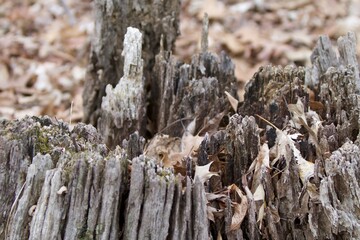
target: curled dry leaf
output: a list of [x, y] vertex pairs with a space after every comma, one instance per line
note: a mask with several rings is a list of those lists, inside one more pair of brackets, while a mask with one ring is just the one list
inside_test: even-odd
[[[298, 166], [300, 178], [304, 185], [310, 177], [314, 175], [314, 163], [307, 161], [302, 157], [300, 152], [295, 146], [294, 142], [292, 138], [295, 134], [288, 135], [285, 130], [283, 131], [277, 128], [273, 124], [269, 123], [276, 128], [276, 144], [272, 147], [271, 152], [275, 154], [275, 159], [271, 162], [273, 166], [280, 158], [284, 157], [288, 166], [293, 156], [295, 159], [295, 161]], [[301, 121], [302, 117], [300, 117], [302, 114], [299, 108], [301, 105], [298, 100], [297, 109], [295, 112], [302, 123], [305, 127], [305, 125], [312, 131], [305, 121]]]
[[288, 109], [292, 114], [292, 120], [294, 123], [296, 128], [299, 129], [300, 129], [301, 125], [307, 125], [306, 117], [305, 114], [304, 110], [304, 106], [300, 98], [299, 97], [296, 104], [288, 104]]
[[299, 175], [302, 182], [304, 184], [312, 177], [314, 176], [314, 163], [307, 161], [304, 159], [299, 160], [298, 161], [299, 157], [297, 162], [299, 170]]
[[57, 192], [58, 195], [66, 194], [67, 192], [67, 187], [66, 186], [62, 186]]
[[251, 165], [249, 169], [249, 173], [250, 172], [254, 171], [252, 175], [253, 177], [252, 186], [251, 188], [253, 191], [258, 188], [259, 184], [261, 184], [261, 179], [263, 179], [263, 175], [270, 169], [270, 153], [269, 148], [267, 143], [264, 143], [260, 148], [260, 150], [256, 159]]
[[236, 192], [239, 197], [240, 197], [241, 201], [240, 203], [234, 202], [232, 202], [232, 205], [234, 209], [234, 215], [233, 213], [230, 229], [231, 231], [236, 230], [240, 228], [241, 224], [245, 217], [247, 212], [248, 206], [248, 200], [247, 198], [238, 187], [234, 184], [233, 184], [229, 186], [229, 190], [232, 191]]
[[220, 194], [212, 193], [206, 193], [206, 198], [208, 202], [216, 200], [219, 200], [225, 203], [225, 199], [227, 198], [227, 195], [219, 193]]
[[[227, 199], [227, 195], [220, 193], [206, 193], [207, 205], [207, 211], [208, 219], [214, 222], [215, 222], [215, 217], [223, 217], [224, 208], [226, 199]], [[208, 204], [212, 204], [209, 202], [214, 202], [216, 201], [221, 204], [216, 205], [220, 207], [220, 209], [216, 208]]]
[[[304, 106], [299, 97], [296, 104], [289, 104], [288, 107], [289, 110], [292, 114], [292, 120], [294, 123], [296, 128], [299, 129], [302, 125], [309, 133], [309, 142], [313, 144], [316, 148], [318, 154], [322, 153], [321, 152], [318, 141], [318, 131], [320, 127], [322, 124], [319, 116], [315, 111], [309, 110], [309, 111], [305, 113], [304, 110]], [[307, 118], [311, 119], [312, 124], [311, 127], [308, 125]]]
[[211, 162], [206, 165], [202, 166], [196, 166], [195, 169], [195, 174], [194, 179], [196, 179], [198, 177], [202, 184], [203, 183], [205, 182], [213, 176], [218, 176], [220, 175], [216, 172], [211, 172], [209, 171], [210, 167], [213, 162]]
[[262, 201], [262, 203], [259, 209], [258, 213], [258, 217], [257, 222], [260, 222], [260, 228], [261, 228], [263, 217], [264, 219], [265, 207], [266, 204], [265, 199], [265, 192], [264, 188], [262, 184], [259, 184], [255, 191], [253, 195], [254, 201]]
[[167, 135], [161, 134], [156, 134], [147, 145], [145, 149], [145, 155], [154, 159], [159, 163], [162, 162], [164, 167], [172, 167], [178, 163], [180, 163], [184, 155], [180, 153], [180, 146], [181, 142], [179, 138], [173, 137], [171, 137]]
[[296, 164], [298, 165], [300, 180], [304, 183], [312, 176], [314, 175], [314, 163], [305, 160], [301, 155], [300, 151], [295, 147], [294, 142], [289, 135], [285, 132], [278, 129], [276, 130], [277, 136], [277, 140], [275, 146], [272, 148], [276, 148], [277, 157], [272, 161], [273, 165], [275, 161], [277, 161], [281, 156], [285, 157], [287, 163], [290, 163], [292, 156], [294, 156]]

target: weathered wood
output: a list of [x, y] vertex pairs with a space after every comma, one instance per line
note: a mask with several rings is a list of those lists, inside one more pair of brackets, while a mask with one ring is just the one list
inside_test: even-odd
[[313, 52], [311, 56], [311, 60], [313, 64], [312, 68], [308, 69], [306, 83], [313, 87], [320, 79], [321, 75], [325, 74], [327, 70], [331, 67], [335, 67], [340, 70], [351, 67], [355, 77], [356, 91], [359, 92], [360, 88], [360, 83], [359, 68], [356, 55], [357, 50], [356, 47], [356, 38], [355, 33], [350, 32], [345, 36], [338, 38], [338, 44], [339, 56], [337, 56], [331, 44], [329, 37], [325, 36], [321, 36], [318, 41], [316, 47]]
[[124, 57], [124, 75], [114, 89], [109, 83], [106, 88], [106, 94], [102, 100], [101, 109], [99, 109], [99, 117], [97, 121], [97, 126], [99, 131], [104, 138], [107, 145], [112, 148], [119, 144], [133, 132], [138, 131], [141, 135], [145, 135], [146, 119], [145, 115], [146, 111], [146, 102], [145, 104], [146, 95], [143, 76], [143, 61], [141, 57], [142, 35], [138, 29], [129, 27], [127, 33], [125, 34], [124, 47], [122, 54]]
[[[6, 163], [24, 164], [24, 178], [18, 182], [9, 182], [6, 188], [8, 196], [1, 193], [1, 198], [8, 197], [9, 201], [2, 204], [3, 215], [2, 216], [0, 237], [10, 239], [52, 239], [56, 238], [75, 239], [87, 238], [92, 239], [142, 239], [146, 238], [165, 239], [170, 236], [174, 239], [182, 238], [201, 239], [207, 235], [208, 230], [207, 226], [206, 203], [204, 188], [201, 182], [192, 183], [191, 179], [187, 179], [186, 201], [183, 203], [182, 184], [170, 169], [164, 169], [142, 155], [133, 159], [131, 165], [131, 177], [132, 181], [128, 184], [128, 171], [129, 153], [134, 153], [134, 149], [144, 145], [138, 134], [134, 134], [124, 145], [125, 149], [118, 148], [108, 154], [105, 147], [101, 143], [101, 139], [92, 127], [80, 124], [71, 133], [63, 122], [58, 125], [47, 118], [26, 118], [21, 121], [13, 122], [2, 122], [1, 133], [1, 138], [4, 148], [0, 153], [5, 157], [1, 159], [2, 173], [8, 174], [1, 179], [3, 184], [12, 178], [19, 179], [15, 176], [10, 176], [12, 166]], [[13, 144], [21, 146], [31, 146], [33, 140], [42, 147], [34, 149], [37, 155], [30, 160], [29, 152], [17, 151], [17, 155], [10, 154]], [[200, 225], [201, 229], [193, 230], [193, 225]], [[24, 132], [15, 132], [22, 128], [27, 130]], [[177, 229], [181, 235], [169, 229]], [[185, 214], [181, 211], [188, 209]], [[15, 161], [21, 157], [22, 161]], [[176, 211], [180, 213], [174, 215]]]
[[234, 65], [229, 57], [224, 53], [218, 56], [209, 52], [203, 52], [194, 56], [190, 64], [182, 64], [176, 61], [170, 52], [160, 51], [159, 55], [157, 55], [154, 70], [154, 76], [152, 84], [150, 104], [152, 110], [150, 117], [153, 123], [153, 133], [161, 131], [172, 136], [181, 136], [184, 131], [182, 126], [187, 124], [192, 120], [196, 118], [196, 123], [195, 132], [197, 133], [206, 121], [214, 117], [221, 112], [229, 108], [228, 101], [224, 92], [227, 91], [235, 96], [235, 86]]
[[[144, 140], [138, 132], [142, 114], [131, 110], [144, 108], [145, 100], [121, 98], [114, 102], [122, 107], [102, 109], [113, 122], [105, 127], [104, 139], [91, 125], [78, 124], [71, 132], [66, 123], [53, 121], [46, 117], [0, 122], [0, 232], [0, 239], [204, 239], [221, 237], [225, 239], [360, 239], [360, 220], [358, 212], [360, 204], [360, 148], [360, 99], [356, 87], [359, 76], [352, 50], [355, 45], [354, 35], [350, 34], [339, 42], [340, 58], [330, 52], [331, 47], [324, 36], [313, 54], [314, 66], [308, 69], [300, 67], [261, 67], [246, 87], [245, 100], [238, 108], [238, 112], [228, 117], [227, 128], [208, 131], [198, 149], [182, 158], [189, 167], [182, 174], [174, 174], [175, 168], [164, 168], [161, 161], [150, 154], [143, 155]], [[228, 107], [223, 91], [232, 91], [233, 65], [225, 55], [219, 58], [205, 51], [195, 56], [189, 65], [176, 63], [169, 52], [162, 50], [157, 58], [150, 118], [154, 121], [154, 133], [162, 130], [176, 138], [184, 133], [179, 119], [197, 119], [195, 130], [203, 127], [206, 117], [214, 118]], [[142, 88], [139, 51], [134, 52], [120, 85], [128, 86], [132, 80]], [[194, 177], [193, 165], [205, 165], [211, 161], [221, 176], [204, 182]], [[117, 120], [120, 127], [118, 139], [112, 138], [110, 131]], [[104, 101], [112, 102], [115, 89], [110, 87]], [[123, 122], [133, 119], [135, 128], [125, 129]], [[111, 143], [114, 150], [109, 151], [104, 141]], [[216, 209], [210, 222], [210, 208]], [[133, 47], [139, 50], [138, 41]], [[315, 96], [309, 96], [310, 89]]]
[[84, 121], [97, 126], [99, 110], [101, 108], [102, 98], [105, 94], [105, 89], [108, 84], [115, 86], [123, 75], [124, 60], [121, 56], [123, 49], [123, 42], [124, 36], [128, 27], [138, 28], [143, 33], [143, 43], [144, 75], [147, 83], [151, 82], [152, 70], [155, 60], [155, 55], [159, 53], [161, 35], [163, 35], [163, 46], [165, 50], [170, 51], [172, 50], [176, 38], [179, 33], [179, 21], [180, 1], [176, 0], [164, 1], [145, 1], [143, 0], [133, 1], [95, 0], [95, 34], [92, 42], [90, 60], [86, 78], [85, 87], [83, 95], [84, 101]]

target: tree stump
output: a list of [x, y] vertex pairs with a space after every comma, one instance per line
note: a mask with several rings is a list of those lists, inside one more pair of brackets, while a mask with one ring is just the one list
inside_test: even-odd
[[[124, 72], [121, 80], [108, 86], [105, 95], [99, 86], [119, 77], [109, 77], [110, 70], [103, 72], [104, 82], [94, 84], [95, 91], [87, 89], [88, 99], [88, 120], [93, 119], [99, 129], [80, 123], [70, 130], [67, 123], [52, 120], [48, 117], [29, 117], [15, 121], [0, 120], [0, 239], [248, 239], [360, 239], [359, 201], [360, 197], [359, 179], [360, 167], [359, 130], [360, 98], [358, 94], [359, 78], [358, 64], [355, 57], [355, 37], [352, 32], [338, 40], [340, 57], [336, 56], [327, 37], [321, 37], [312, 56], [313, 66], [309, 68], [290, 66], [282, 67], [266, 66], [259, 69], [247, 85], [244, 102], [230, 105], [229, 100], [234, 92], [233, 63], [224, 53], [219, 57], [206, 51], [206, 39], [202, 40], [202, 52], [194, 56], [190, 65], [176, 62], [163, 41], [153, 66], [141, 57], [141, 32], [131, 27], [124, 40]], [[111, 16], [115, 18], [119, 6], [114, 3], [99, 9], [112, 14], [104, 16], [104, 24], [110, 24]], [[143, 69], [149, 68], [155, 69], [150, 83], [152, 92], [146, 92]], [[143, 137], [145, 119], [149, 120], [149, 142]], [[138, 12], [136, 1], [125, 7], [132, 6]], [[112, 45], [107, 51], [114, 53], [115, 49]], [[103, 55], [108, 63], [113, 58]], [[206, 37], [206, 20], [203, 33]], [[148, 93], [152, 99], [145, 99]]]

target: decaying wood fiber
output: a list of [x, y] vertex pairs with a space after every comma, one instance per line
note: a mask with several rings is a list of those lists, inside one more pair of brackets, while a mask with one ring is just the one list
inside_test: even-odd
[[[283, 67], [266, 66], [259, 69], [246, 87], [245, 99], [235, 113], [231, 113], [223, 91], [232, 92], [232, 83], [224, 80], [233, 77], [233, 66], [230, 59], [223, 55], [219, 58], [207, 52], [194, 56], [191, 64], [176, 64], [169, 52], [161, 51], [156, 60], [156, 72], [153, 96], [157, 103], [148, 115], [155, 123], [154, 134], [164, 128], [164, 139], [175, 139], [172, 147], [178, 151], [173, 145], [190, 137], [203, 139], [201, 143], [179, 160], [187, 166], [179, 172], [175, 167], [164, 168], [163, 156], [156, 160], [145, 147], [145, 140], [135, 129], [117, 140], [119, 144], [112, 145], [110, 150], [104, 143], [108, 135], [101, 136], [91, 125], [78, 124], [71, 131], [66, 123], [54, 121], [47, 117], [30, 117], [13, 121], [0, 120], [0, 239], [209, 239], [360, 239], [360, 179], [359, 129], [360, 99], [357, 93], [358, 72], [352, 51], [355, 39], [353, 34], [349, 34], [338, 41], [340, 56], [331, 51], [326, 38], [322, 37], [313, 54], [313, 66], [309, 68], [291, 66]], [[197, 117], [194, 134], [207, 123], [206, 118], [213, 119], [221, 115], [222, 121], [200, 135], [183, 138], [184, 128], [174, 125], [175, 120]], [[211, 172], [203, 170], [203, 174], [219, 175], [208, 179], [203, 176], [194, 178], [194, 168], [211, 163]], [[142, 75], [137, 70], [141, 65], [138, 57], [124, 75], [124, 79]], [[129, 120], [133, 115], [131, 109], [126, 109]], [[134, 118], [135, 125], [143, 120]]]
[[[50, 118], [38, 118], [34, 117], [12, 122], [1, 121], [1, 157], [1, 212], [0, 239], [75, 239], [143, 239], [147, 238], [164, 239], [170, 236], [174, 239], [202, 238], [208, 234], [204, 186], [199, 182], [192, 183], [190, 179], [185, 180], [187, 188], [183, 194], [182, 182], [168, 169], [162, 169], [151, 160], [141, 155], [132, 159], [131, 155], [143, 148], [143, 141], [137, 134], [133, 134], [129, 141], [125, 141], [123, 149], [119, 147], [109, 153], [93, 126], [80, 124], [70, 131], [66, 124], [52, 122]], [[202, 227], [194, 231], [192, 227], [195, 223]], [[131, 178], [128, 171], [131, 165]], [[132, 180], [129, 184], [129, 176]]]
[[104, 138], [106, 144], [111, 147], [114, 147], [119, 144], [133, 132], [138, 131], [142, 135], [144, 135], [146, 126], [146, 120], [145, 116], [146, 110], [146, 102], [145, 104], [146, 95], [143, 76], [143, 60], [141, 55], [142, 49], [142, 35], [138, 29], [129, 27], [127, 33], [125, 34], [124, 47], [122, 54], [124, 58], [124, 75], [114, 89], [109, 83], [106, 87], [106, 94], [102, 100], [101, 109], [99, 109], [99, 117], [97, 123], [97, 127], [99, 131]]
[[156, 0], [146, 1], [142, 0], [132, 1], [96, 0], [94, 9], [95, 11], [95, 33], [92, 40], [91, 51], [83, 95], [84, 101], [84, 122], [97, 126], [98, 117], [102, 102], [102, 99], [105, 95], [105, 89], [108, 84], [115, 86], [123, 75], [123, 70], [124, 62], [121, 56], [123, 49], [123, 40], [128, 27], [138, 28], [143, 33], [143, 44], [144, 74], [146, 82], [151, 82], [152, 70], [155, 60], [155, 55], [159, 53], [161, 36], [163, 36], [163, 46], [165, 50], [170, 51], [172, 50], [176, 38], [179, 33], [179, 21], [180, 1], [176, 0], [160, 1]]

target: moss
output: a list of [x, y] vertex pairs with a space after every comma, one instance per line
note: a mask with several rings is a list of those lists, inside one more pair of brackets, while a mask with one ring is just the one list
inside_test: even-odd
[[91, 230], [90, 232], [89, 230], [85, 232], [80, 234], [78, 239], [81, 240], [90, 240], [94, 239], [93, 234], [92, 235]]
[[[94, 239], [93, 234], [90, 230], [87, 229], [87, 224], [84, 224], [83, 227], [80, 228], [80, 230], [78, 238], [80, 240], [90, 240]], [[86, 220], [85, 222], [87, 222]]]
[[49, 153], [52, 149], [49, 143], [49, 138], [44, 134], [43, 129], [35, 128], [37, 129], [36, 134], [35, 151], [40, 153], [43, 154]]

